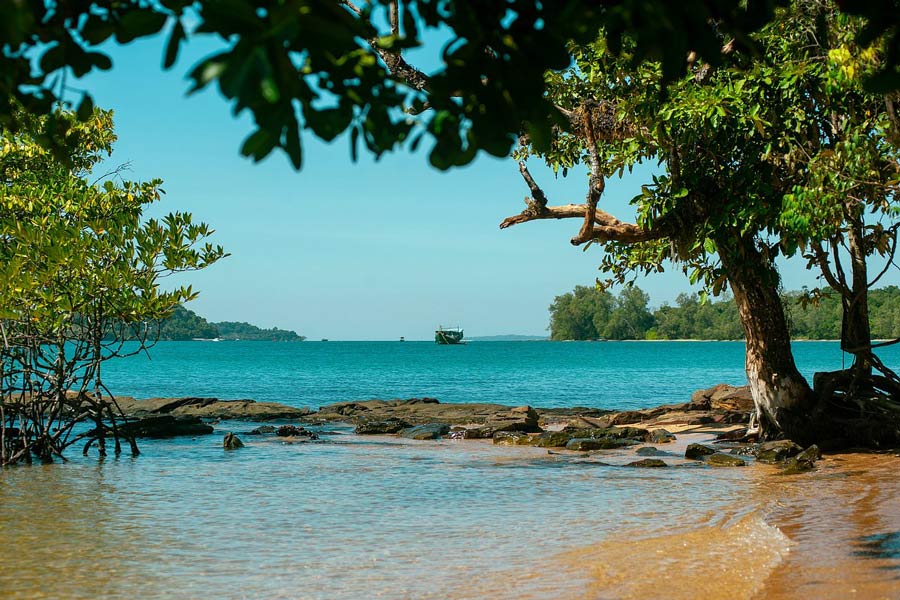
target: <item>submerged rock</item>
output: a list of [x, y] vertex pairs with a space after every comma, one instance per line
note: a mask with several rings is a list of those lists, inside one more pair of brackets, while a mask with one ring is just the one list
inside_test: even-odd
[[393, 434], [409, 428], [411, 424], [405, 421], [397, 419], [390, 419], [382, 421], [366, 421], [361, 423], [356, 426], [354, 433], [361, 435]]
[[789, 460], [786, 464], [782, 473], [787, 475], [800, 473], [809, 471], [815, 469], [815, 462], [822, 456], [818, 446], [812, 445]]
[[271, 425], [260, 426], [255, 428], [248, 432], [248, 435], [253, 435], [274, 434], [276, 431], [276, 427]]
[[648, 458], [626, 464], [625, 467], [644, 468], [654, 468], [667, 467], [668, 465], [663, 461], [659, 459]]
[[493, 434], [493, 443], [497, 445], [529, 445], [531, 442], [531, 436], [523, 432], [511, 431], [500, 431]]
[[705, 456], [716, 454], [717, 450], [701, 444], [693, 443], [687, 446], [685, 454], [686, 459], [700, 460]]
[[223, 448], [226, 450], [233, 450], [244, 447], [244, 445], [240, 439], [231, 432], [229, 432], [224, 436], [223, 443]]
[[119, 430], [121, 434], [138, 438], [164, 438], [180, 436], [189, 436], [210, 434], [215, 430], [212, 426], [202, 422], [198, 417], [189, 416], [177, 417], [170, 415], [157, 416], [142, 418], [136, 421], [132, 421], [119, 426]]
[[571, 435], [562, 431], [554, 431], [550, 432], [545, 432], [532, 438], [531, 442], [534, 446], [546, 448], [555, 447], [567, 447], [568, 442], [571, 440]]
[[801, 453], [803, 448], [791, 440], [777, 440], [775, 441], [765, 442], [760, 445], [756, 451], [755, 455], [758, 461], [771, 464], [782, 462]]
[[620, 448], [625, 446], [632, 445], [633, 441], [609, 437], [600, 437], [598, 438], [572, 438], [566, 445], [567, 450], [580, 451], [585, 451], [607, 449], [613, 449]]
[[405, 429], [400, 432], [400, 436], [408, 439], [421, 440], [431, 440], [438, 439], [442, 436], [450, 433], [450, 426], [446, 424], [434, 423], [436, 424], [429, 424], [416, 426]]
[[705, 462], [711, 466], [716, 467], [737, 467], [746, 466], [746, 462], [738, 456], [717, 452], [706, 457]]
[[636, 449], [635, 453], [640, 456], [658, 456], [667, 455], [668, 453], [660, 450], [653, 446], [644, 446]]

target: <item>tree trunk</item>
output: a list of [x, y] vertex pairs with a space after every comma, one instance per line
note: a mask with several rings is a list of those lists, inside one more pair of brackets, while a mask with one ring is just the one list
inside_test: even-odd
[[871, 335], [868, 306], [868, 274], [866, 260], [867, 253], [865, 247], [862, 218], [857, 217], [848, 219], [850, 226], [847, 233], [847, 238], [851, 264], [850, 295], [842, 294], [842, 303], [843, 313], [842, 318], [841, 349], [854, 355], [853, 374], [858, 377], [868, 378], [872, 375], [871, 346]]
[[761, 254], [752, 238], [730, 236], [727, 231], [716, 240], [723, 266], [727, 272], [746, 338], [746, 352], [745, 367], [760, 424], [760, 437], [764, 439], [786, 436], [803, 441], [810, 436], [809, 413], [813, 404], [812, 392], [807, 382], [796, 368], [790, 344], [790, 335], [781, 299], [778, 293], [778, 274], [771, 262]]

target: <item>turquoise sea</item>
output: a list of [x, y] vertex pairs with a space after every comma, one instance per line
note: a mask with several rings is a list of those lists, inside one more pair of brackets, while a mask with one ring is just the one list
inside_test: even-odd
[[[581, 406], [628, 409], [688, 401], [692, 391], [719, 383], [744, 385], [744, 343], [740, 342], [477, 342], [456, 346], [443, 346], [428, 342], [313, 342], [291, 343], [245, 342], [160, 342], [149, 353], [111, 362], [106, 365], [105, 380], [114, 393], [139, 397], [204, 396], [232, 399], [247, 398], [313, 407], [333, 402], [378, 398], [434, 397], [443, 402], [489, 402], [540, 407]], [[814, 372], [841, 369], [844, 358], [836, 342], [796, 342], [795, 355], [801, 372], [811, 378]], [[900, 369], [900, 345], [885, 348], [881, 354], [883, 362]]]
[[[900, 486], [897, 456], [851, 455], [824, 459], [816, 472], [787, 479], [765, 464], [729, 469], [704, 468], [682, 458], [687, 443], [705, 440], [701, 434], [686, 434], [665, 448], [667, 469], [629, 469], [618, 466], [635, 458], [626, 450], [584, 456], [535, 448], [493, 446], [488, 440], [418, 442], [383, 436], [357, 437], [350, 427], [322, 426], [319, 442], [288, 444], [247, 434], [254, 423], [226, 422], [206, 437], [142, 441], [140, 457], [85, 458], [74, 448], [68, 463], [4, 469], [0, 474], [0, 598], [270, 598], [332, 600], [404, 599], [749, 598], [900, 598]], [[325, 343], [189, 342], [158, 344], [151, 353], [108, 364], [107, 379], [115, 392], [141, 397], [194, 395], [281, 401], [305, 407], [349, 399], [431, 396], [446, 402], [484, 401], [551, 406], [635, 407], [686, 401], [693, 390], [720, 382], [742, 383], [742, 344], [727, 342], [591, 343], [483, 342], [455, 348], [410, 342], [331, 342]], [[797, 343], [796, 352], [803, 373], [842, 366], [835, 343]], [[221, 450], [224, 432], [235, 431], [248, 445], [232, 453]], [[891, 348], [882, 359], [900, 367], [900, 353]]]

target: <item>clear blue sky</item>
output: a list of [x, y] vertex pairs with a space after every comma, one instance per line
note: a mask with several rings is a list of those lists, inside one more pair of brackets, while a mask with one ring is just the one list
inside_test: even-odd
[[[313, 339], [429, 339], [438, 325], [462, 325], [468, 336], [503, 334], [545, 334], [552, 297], [603, 276], [597, 269], [601, 251], [592, 247], [586, 253], [567, 242], [580, 225], [574, 221], [539, 221], [500, 231], [498, 225], [504, 217], [520, 212], [527, 190], [513, 161], [480, 156], [472, 166], [443, 173], [429, 167], [426, 152], [393, 154], [377, 162], [365, 154], [354, 164], [344, 137], [329, 145], [306, 138], [304, 170], [296, 173], [279, 153], [257, 165], [239, 155], [240, 143], [251, 130], [249, 117], [233, 118], [228, 104], [213, 90], [187, 98], [184, 74], [203, 53], [196, 43], [170, 73], [161, 71], [161, 40], [152, 40], [113, 49], [114, 69], [79, 82], [92, 92], [98, 106], [114, 109], [118, 141], [112, 163], [131, 162], [130, 179], [164, 178], [167, 195], [152, 214], [183, 210], [216, 227], [215, 239], [233, 255], [189, 279], [202, 295], [188, 307], [213, 321], [237, 320], [292, 329]], [[533, 164], [533, 171], [554, 203], [582, 202], [586, 181], [578, 174], [557, 182], [549, 172]], [[626, 179], [610, 181], [602, 205], [621, 218], [632, 219], [628, 200], [636, 194], [649, 169]], [[690, 289], [681, 271], [671, 271], [638, 281], [657, 306]], [[786, 289], [815, 284], [815, 277], [798, 264], [783, 269]]]

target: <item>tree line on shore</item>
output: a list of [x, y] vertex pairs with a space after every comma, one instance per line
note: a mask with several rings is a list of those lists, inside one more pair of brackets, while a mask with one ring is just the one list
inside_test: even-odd
[[307, 339], [294, 331], [275, 328], [266, 329], [244, 322], [211, 322], [183, 306], [179, 305], [173, 310], [172, 314], [161, 322], [159, 330], [159, 339], [167, 341], [181, 341], [197, 339], [210, 339], [256, 341], [302, 341]]
[[[744, 335], [737, 306], [731, 296], [704, 302], [697, 295], [682, 293], [676, 299], [674, 306], [664, 304], [655, 310], [650, 308], [650, 297], [637, 286], [624, 287], [617, 295], [596, 286], [576, 286], [573, 291], [555, 297], [550, 307], [550, 339], [555, 340], [669, 340], [688, 339], [711, 340], [741, 340]], [[842, 310], [840, 300], [836, 295], [824, 295], [812, 300], [804, 291], [792, 291], [781, 294], [787, 312], [792, 339], [837, 340], [841, 337]], [[892, 285], [870, 291], [869, 302], [872, 336], [877, 339], [892, 339], [900, 337], [900, 288]]]

